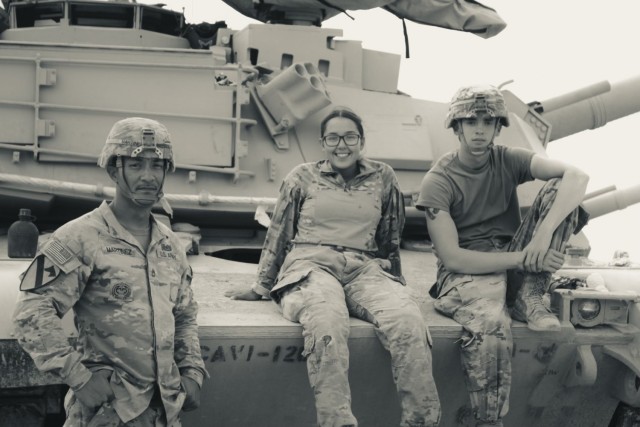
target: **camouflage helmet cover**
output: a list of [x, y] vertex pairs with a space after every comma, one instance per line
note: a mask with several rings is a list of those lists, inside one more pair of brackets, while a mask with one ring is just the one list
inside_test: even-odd
[[167, 160], [169, 164], [169, 169], [173, 171], [175, 168], [171, 143], [171, 137], [166, 127], [157, 121], [151, 119], [138, 117], [130, 117], [116, 122], [112, 127], [107, 137], [105, 144], [98, 160], [98, 166], [105, 168], [109, 163], [112, 157], [116, 156], [121, 157], [137, 157], [145, 154], [144, 151], [150, 151], [155, 157]]
[[461, 119], [477, 117], [477, 112], [486, 112], [499, 119], [501, 124], [506, 127], [509, 126], [509, 121], [508, 114], [503, 96], [498, 88], [491, 86], [467, 86], [459, 89], [453, 97], [449, 106], [449, 110], [445, 120], [445, 128], [449, 128], [453, 126], [454, 121]]

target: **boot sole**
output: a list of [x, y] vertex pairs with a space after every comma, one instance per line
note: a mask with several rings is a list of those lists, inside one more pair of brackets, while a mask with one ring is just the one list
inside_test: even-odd
[[538, 332], [558, 332], [562, 329], [560, 325], [549, 327], [538, 327], [527, 323], [528, 330], [529, 329]]

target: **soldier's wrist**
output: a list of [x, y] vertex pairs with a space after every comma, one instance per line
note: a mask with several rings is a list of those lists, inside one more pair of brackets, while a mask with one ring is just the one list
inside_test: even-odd
[[270, 290], [267, 288], [257, 283], [256, 283], [252, 285], [251, 290], [255, 293], [263, 297], [270, 298], [269, 294]]
[[191, 379], [195, 381], [200, 388], [202, 387], [203, 379], [204, 381], [204, 376], [201, 372], [196, 369], [190, 368], [181, 368], [180, 371], [182, 377], [186, 377]]
[[514, 252], [514, 254], [517, 258], [514, 259], [514, 268], [519, 270], [524, 271], [526, 270], [524, 265], [525, 261], [525, 257], [524, 252], [520, 251], [522, 252]]
[[76, 392], [85, 386], [90, 380], [92, 376], [92, 372], [79, 362], [65, 379], [66, 384], [75, 392]]

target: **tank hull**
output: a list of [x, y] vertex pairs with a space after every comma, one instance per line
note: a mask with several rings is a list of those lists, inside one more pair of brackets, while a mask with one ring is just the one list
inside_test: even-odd
[[[183, 414], [183, 425], [188, 426], [315, 426], [315, 406], [307, 376], [300, 325], [284, 319], [272, 301], [247, 302], [230, 300], [223, 295], [226, 290], [254, 281], [256, 266], [204, 255], [189, 257], [194, 273], [193, 290], [199, 305], [199, 332], [203, 357], [212, 379], [205, 382], [202, 392], [203, 402], [198, 410]], [[505, 419], [505, 425], [531, 426], [607, 426], [619, 402], [615, 395], [615, 383], [628, 368], [605, 352], [608, 346], [630, 346], [634, 334], [625, 334], [607, 326], [585, 329], [565, 328], [555, 335], [529, 331], [524, 324], [514, 321], [513, 377], [509, 414]], [[433, 339], [433, 371], [442, 404], [442, 426], [474, 426], [459, 357], [460, 325], [435, 311], [428, 290], [435, 277], [435, 260], [432, 254], [402, 250], [403, 269], [412, 294], [419, 303]], [[400, 406], [392, 378], [388, 352], [382, 347], [371, 324], [352, 318], [349, 343], [350, 355], [350, 381], [354, 414], [363, 426], [385, 427], [399, 424]], [[0, 350], [11, 363], [0, 365], [0, 388], [5, 389], [61, 385], [54, 377], [40, 373], [12, 337], [10, 325], [11, 307], [17, 294], [19, 272], [25, 270], [30, 260], [5, 260], [2, 279], [4, 283], [0, 300], [5, 305], [0, 312]], [[592, 383], [577, 385], [570, 380], [581, 350], [593, 355], [597, 373]], [[75, 335], [68, 315], [65, 319], [70, 339]]]
[[[443, 125], [447, 104], [412, 98], [398, 91], [400, 56], [362, 48], [360, 41], [341, 40], [342, 30], [286, 25], [251, 25], [239, 31], [221, 28], [209, 49], [189, 49], [185, 38], [145, 28], [143, 16], [165, 11], [135, 3], [89, 1], [87, 7], [60, 7], [58, 21], [49, 18], [48, 1], [10, 3], [39, 22], [12, 28], [0, 34], [0, 237], [0, 419], [21, 427], [26, 419], [4, 417], [4, 408], [17, 408], [14, 416], [30, 405], [39, 408], [36, 417], [43, 421], [45, 414], [60, 413], [65, 387], [53, 376], [39, 372], [14, 338], [11, 321], [21, 274], [30, 260], [7, 259], [3, 228], [15, 220], [19, 208], [31, 208], [41, 230], [50, 230], [88, 211], [113, 195], [112, 182], [95, 163], [110, 127], [117, 120], [130, 116], [147, 116], [168, 126], [174, 141], [177, 171], [167, 178], [165, 189], [174, 209], [173, 221], [200, 225], [204, 241], [214, 235], [218, 249], [201, 245], [200, 255], [189, 257], [195, 273], [193, 287], [200, 309], [198, 322], [204, 359], [212, 378], [204, 384], [201, 409], [184, 414], [184, 426], [315, 426], [315, 408], [306, 373], [300, 326], [284, 320], [273, 303], [229, 301], [223, 292], [255, 281], [255, 265], [226, 261], [205, 255], [221, 249], [260, 248], [265, 230], [253, 217], [258, 209], [270, 209], [284, 176], [298, 164], [323, 159], [318, 130], [328, 103], [350, 105], [364, 118], [367, 156], [392, 165], [407, 197], [417, 190], [425, 173], [441, 155], [458, 147], [458, 141]], [[514, 321], [513, 382], [507, 426], [606, 426], [620, 401], [639, 409], [637, 357], [623, 362], [626, 352], [637, 348], [633, 333], [604, 326], [588, 329], [565, 328], [558, 334], [535, 333]], [[403, 251], [403, 269], [413, 296], [419, 302], [433, 338], [434, 373], [443, 406], [442, 426], [474, 425], [459, 359], [460, 325], [435, 312], [427, 290], [435, 277], [435, 260], [431, 254]], [[354, 412], [363, 427], [398, 425], [400, 410], [387, 354], [369, 323], [351, 319], [350, 372]], [[496, 142], [529, 148], [543, 155], [547, 142], [592, 126], [590, 120], [569, 120], [584, 110], [582, 101], [545, 114], [509, 94], [510, 125]], [[411, 197], [405, 198], [411, 224], [424, 239], [424, 216], [411, 206]], [[536, 183], [520, 187], [520, 206], [529, 206], [539, 187]], [[639, 110], [638, 102], [626, 102], [607, 119], [614, 119]], [[131, 28], [107, 27], [109, 17], [131, 16]], [[640, 82], [635, 79], [617, 89], [635, 100]], [[288, 72], [292, 83], [275, 87], [268, 84]], [[71, 341], [75, 338], [70, 315], [64, 319]], [[605, 96], [605, 107], [616, 105], [616, 96]], [[94, 8], [109, 8], [117, 14], [94, 13]], [[173, 13], [169, 22], [172, 26], [183, 18]], [[558, 134], [559, 122], [573, 123]], [[98, 17], [102, 27], [85, 25]], [[636, 308], [632, 322], [640, 322]]]

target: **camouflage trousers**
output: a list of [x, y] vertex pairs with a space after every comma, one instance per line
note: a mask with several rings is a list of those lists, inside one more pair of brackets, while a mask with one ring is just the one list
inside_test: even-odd
[[403, 285], [381, 268], [382, 260], [377, 260], [363, 254], [322, 247], [298, 249], [293, 251], [317, 251], [313, 255], [315, 266], [309, 265], [309, 254], [302, 255], [302, 262], [290, 262], [284, 275], [302, 278], [283, 293], [280, 305], [286, 319], [302, 324], [309, 380], [315, 394], [318, 423], [322, 427], [357, 426], [357, 422], [351, 410], [351, 395], [348, 381], [349, 351], [347, 344], [350, 331], [349, 315], [372, 323], [382, 344], [390, 353], [392, 361], [392, 372], [401, 401], [402, 417], [400, 426], [436, 426], [440, 417], [440, 405], [432, 372], [432, 360], [425, 322], [417, 305], [410, 297]]
[[[103, 405], [99, 408], [92, 409], [85, 406], [75, 397], [74, 393], [70, 389], [65, 398], [65, 407], [67, 418], [63, 427], [164, 427], [168, 427], [164, 410], [163, 406], [150, 406], [144, 412], [134, 419], [126, 423], [121, 420], [113, 407], [108, 403]], [[181, 427], [180, 421], [175, 421], [170, 427]]]
[[[433, 305], [438, 311], [460, 323], [465, 331], [461, 340], [461, 359], [472, 408], [477, 419], [492, 422], [500, 419], [507, 414], [511, 381], [511, 353], [513, 346], [511, 331], [511, 319], [507, 309], [507, 299], [516, 297], [518, 289], [525, 281], [541, 275], [545, 280], [545, 291], [549, 287], [551, 273], [525, 273], [512, 271], [480, 275], [459, 274], [440, 271], [439, 276], [440, 295]], [[520, 251], [529, 243], [533, 235], [553, 204], [560, 180], [555, 179], [547, 182], [540, 191], [512, 240], [508, 242], [498, 240], [482, 242], [468, 248], [487, 252]], [[581, 208], [577, 208], [555, 229], [550, 248], [563, 251], [571, 234], [582, 228], [589, 216]]]

